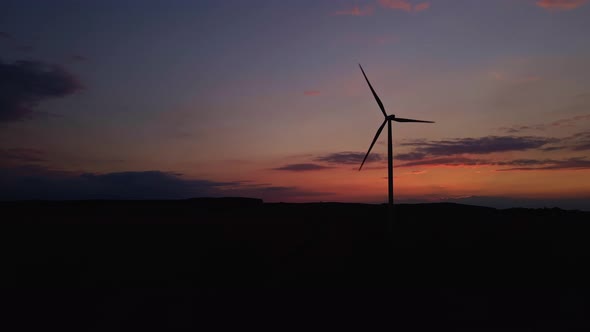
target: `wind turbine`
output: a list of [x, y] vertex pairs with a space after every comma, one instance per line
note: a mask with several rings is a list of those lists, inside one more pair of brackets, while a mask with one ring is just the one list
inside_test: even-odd
[[384, 106], [368, 79], [360, 63], [359, 66], [368, 85], [380, 109], [384, 116], [384, 121], [378, 129], [374, 138], [360, 166], [359, 171], [361, 170], [374, 145], [386, 124], [388, 125], [388, 194], [389, 192], [388, 209], [389, 221], [391, 221], [393, 217], [393, 153], [392, 130], [392, 121], [399, 122], [435, 123], [432, 121], [427, 121], [402, 118], [398, 118], [394, 115], [388, 115], [385, 111]]

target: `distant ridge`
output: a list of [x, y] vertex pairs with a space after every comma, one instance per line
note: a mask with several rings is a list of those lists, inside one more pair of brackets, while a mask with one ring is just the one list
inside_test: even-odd
[[[146, 200], [134, 199], [97, 199], [75, 200], [18, 200], [0, 201], [0, 207], [17, 206], [39, 207], [46, 206], [74, 207], [101, 206], [123, 207], [156, 206], [210, 208], [236, 208], [259, 207], [267, 205], [304, 206], [339, 206], [343, 207], [362, 206], [378, 206], [387, 205], [387, 203], [369, 203], [324, 201], [295, 203], [285, 202], [264, 202], [261, 198], [239, 197], [194, 197], [196, 198], [172, 199], [150, 199]], [[577, 206], [570, 206], [560, 207], [553, 204], [534, 204], [527, 200], [515, 201], [513, 205], [511, 200], [502, 201], [503, 204], [492, 204], [483, 198], [482, 199], [435, 202], [416, 202], [412, 201], [402, 202], [397, 205], [405, 209], [425, 208], [439, 210], [485, 210], [489, 211], [498, 210], [526, 210], [557, 211], [573, 211], [590, 212], [590, 208], [577, 208]]]
[[260, 206], [264, 203], [262, 199], [255, 198], [239, 197], [216, 197], [218, 198], [210, 197], [203, 197], [199, 198], [193, 198], [187, 199], [192, 205], [212, 207], [243, 207]]
[[29, 200], [7, 201], [0, 201], [0, 207], [5, 208], [12, 206], [16, 207], [39, 208], [47, 207], [68, 208], [98, 208], [102, 209], [107, 208], [147, 208], [148, 210], [153, 207], [181, 208], [182, 209], [188, 208], [207, 209], [211, 208], [216, 209], [230, 209], [239, 208], [260, 207], [264, 205], [263, 200], [258, 198], [236, 197], [200, 197], [198, 198], [176, 199], [154, 199], [144, 200], [112, 199], [69, 200]]

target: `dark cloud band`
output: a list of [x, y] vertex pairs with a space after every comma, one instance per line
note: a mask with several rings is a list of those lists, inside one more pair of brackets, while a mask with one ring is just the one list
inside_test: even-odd
[[[340, 152], [338, 153], [333, 153], [317, 157], [315, 161], [321, 162], [334, 163], [332, 164], [360, 165], [366, 153], [360, 152]], [[382, 155], [375, 153], [371, 153], [367, 159], [367, 162], [373, 162], [380, 161], [384, 159]]]
[[142, 199], [183, 199], [195, 197], [222, 197], [235, 196], [261, 198], [267, 201], [307, 200], [317, 196], [329, 195], [331, 193], [311, 191], [289, 186], [277, 186], [239, 181], [222, 182], [200, 179], [185, 179], [179, 174], [157, 171], [131, 172], [121, 172], [101, 174], [86, 173], [82, 174], [53, 170], [38, 166], [21, 166], [10, 168], [0, 168], [0, 200], [72, 200], [105, 199], [137, 200]]
[[[530, 136], [487, 136], [478, 138], [459, 138], [447, 140], [429, 141], [416, 141], [401, 143], [402, 146], [410, 146], [414, 147], [415, 156], [421, 159], [425, 156], [443, 156], [463, 154], [487, 154], [499, 152], [520, 151], [539, 148], [550, 143], [559, 141], [553, 138]], [[407, 158], [408, 155], [401, 155]]]
[[31, 116], [34, 112], [36, 106], [42, 101], [47, 99], [64, 97], [73, 93], [81, 89], [81, 85], [77, 79], [63, 68], [57, 65], [53, 65], [34, 61], [20, 61], [10, 64], [4, 63], [0, 60], [0, 122], [13, 121], [25, 119]]

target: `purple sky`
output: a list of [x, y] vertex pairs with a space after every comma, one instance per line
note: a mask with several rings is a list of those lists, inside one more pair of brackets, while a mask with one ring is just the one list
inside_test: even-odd
[[360, 61], [388, 111], [399, 116], [437, 121], [435, 125], [400, 124], [394, 128], [397, 198], [401, 201], [475, 201], [498, 206], [513, 204], [590, 209], [590, 137], [590, 2], [583, 0], [442, 0], [420, 1], [398, 0], [352, 1], [326, 0], [304, 1], [18, 1], [3, 1], [0, 17], [0, 183], [5, 188], [0, 199], [57, 198], [178, 198], [196, 196], [239, 195], [261, 197], [269, 201], [338, 201], [383, 202], [387, 196], [382, 141], [374, 148], [375, 156], [364, 172], [355, 171], [382, 118], [357, 65]]

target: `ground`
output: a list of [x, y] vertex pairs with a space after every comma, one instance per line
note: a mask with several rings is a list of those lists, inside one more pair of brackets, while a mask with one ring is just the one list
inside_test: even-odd
[[23, 330], [54, 327], [79, 331], [176, 330], [255, 326], [284, 330], [353, 328], [357, 330], [381, 327], [409, 330], [445, 329], [486, 330], [562, 330], [570, 328], [590, 328], [589, 314], [590, 292], [587, 287], [590, 252], [590, 213], [555, 209], [513, 209], [503, 210], [454, 204], [396, 205], [394, 224], [386, 225], [387, 209], [385, 205], [323, 203], [309, 204], [265, 204], [258, 200], [236, 198], [169, 201], [0, 202], [5, 217], [2, 223], [2, 303], [10, 323]]

